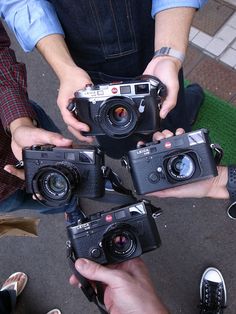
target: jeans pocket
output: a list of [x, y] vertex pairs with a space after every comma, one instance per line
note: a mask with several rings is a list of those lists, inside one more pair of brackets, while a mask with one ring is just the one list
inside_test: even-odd
[[92, 79], [93, 83], [96, 84], [108, 84], [114, 82], [118, 82], [132, 80], [134, 79], [134, 77], [116, 76], [109, 75], [101, 72], [92, 71], [88, 71], [89, 74]]

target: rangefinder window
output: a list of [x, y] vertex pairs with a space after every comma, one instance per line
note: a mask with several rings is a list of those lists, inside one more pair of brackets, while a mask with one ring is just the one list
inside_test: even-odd
[[124, 86], [120, 86], [120, 94], [130, 94], [131, 92], [131, 86], [130, 85], [126, 85]]
[[149, 84], [139, 84], [135, 85], [135, 94], [148, 94], [149, 92]]

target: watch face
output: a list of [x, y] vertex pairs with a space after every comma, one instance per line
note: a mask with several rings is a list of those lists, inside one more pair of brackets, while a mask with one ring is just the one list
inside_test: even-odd
[[227, 210], [227, 214], [229, 218], [234, 219], [236, 220], [236, 202], [233, 203], [229, 206]]

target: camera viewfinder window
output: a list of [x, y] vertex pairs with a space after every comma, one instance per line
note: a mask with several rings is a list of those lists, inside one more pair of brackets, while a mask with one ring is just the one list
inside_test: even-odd
[[204, 143], [205, 142], [204, 137], [204, 136], [201, 131], [195, 131], [197, 132], [192, 132], [188, 134], [189, 143], [192, 147], [192, 145], [196, 145], [202, 143]]
[[121, 211], [119, 211], [115, 213], [115, 218], [118, 220], [126, 217], [125, 211], [123, 210]]
[[125, 86], [120, 86], [120, 94], [130, 94], [131, 93], [131, 89], [130, 85], [123, 85]]
[[75, 154], [71, 152], [67, 153], [65, 153], [65, 159], [68, 160], [75, 161]]
[[135, 94], [148, 94], [149, 92], [149, 84], [139, 84], [135, 85]]

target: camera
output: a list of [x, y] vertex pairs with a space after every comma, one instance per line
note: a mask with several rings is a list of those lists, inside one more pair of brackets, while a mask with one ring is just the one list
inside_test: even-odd
[[[214, 144], [210, 144], [209, 133], [207, 129], [200, 129], [188, 133], [161, 140], [161, 141], [149, 143], [137, 149], [129, 151], [126, 159], [123, 159], [123, 163], [129, 168], [133, 182], [133, 184], [137, 194], [143, 194], [166, 189], [185, 184], [217, 176], [217, 164], [216, 159], [220, 159], [222, 155], [221, 149]], [[212, 153], [215, 149], [216, 154]]]
[[54, 207], [59, 207], [69, 203], [73, 195], [76, 194], [80, 197], [93, 198], [99, 197], [103, 195], [105, 190], [102, 169], [104, 162], [103, 154], [97, 147], [89, 146], [82, 146], [75, 148], [57, 147], [53, 145], [33, 145], [35, 146], [25, 148], [23, 151], [23, 157], [25, 172], [26, 192], [34, 194], [38, 200], [42, 202], [44, 205]]
[[87, 85], [85, 89], [75, 92], [75, 97], [67, 108], [70, 111], [82, 122], [90, 126], [90, 132], [84, 132], [83, 135], [94, 136], [105, 135], [114, 138], [124, 138], [129, 136], [134, 133], [147, 134], [155, 131], [159, 129], [160, 121], [159, 112], [162, 101], [166, 94], [166, 86], [158, 79], [151, 76], [145, 76], [131, 81], [126, 81], [97, 85]]
[[75, 258], [86, 258], [94, 261], [100, 264], [112, 264], [122, 262], [139, 256], [144, 253], [155, 249], [159, 247], [161, 243], [160, 237], [156, 226], [155, 219], [159, 213], [158, 209], [152, 205], [149, 201], [143, 200], [133, 204], [125, 205], [124, 207], [114, 208], [110, 211], [97, 213], [86, 218], [86, 221], [80, 221], [75, 225], [68, 226], [67, 229], [69, 241], [69, 247], [71, 247], [73, 254]]

